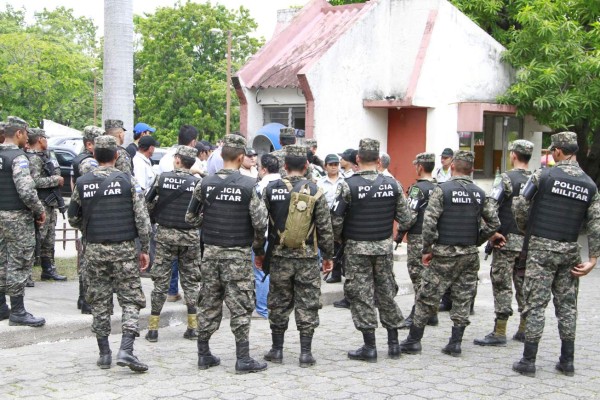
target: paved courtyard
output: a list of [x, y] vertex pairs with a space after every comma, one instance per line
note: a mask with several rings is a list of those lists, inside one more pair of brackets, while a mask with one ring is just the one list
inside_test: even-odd
[[[44, 398], [125, 399], [186, 398], [250, 399], [254, 398], [291, 399], [431, 399], [438, 398], [461, 399], [579, 399], [600, 397], [600, 354], [598, 350], [600, 319], [598, 312], [600, 301], [600, 271], [596, 271], [581, 280], [579, 300], [578, 336], [575, 357], [576, 375], [569, 379], [553, 370], [559, 354], [560, 345], [552, 304], [548, 308], [546, 330], [539, 349], [536, 378], [523, 377], [511, 371], [511, 363], [521, 357], [522, 343], [512, 341], [504, 348], [485, 348], [472, 345], [472, 339], [488, 334], [493, 325], [493, 306], [490, 281], [486, 277], [489, 260], [482, 265], [475, 315], [465, 333], [462, 358], [453, 358], [439, 352], [449, 338], [451, 323], [447, 313], [441, 313], [439, 327], [427, 327], [423, 341], [423, 354], [415, 356], [404, 355], [398, 360], [387, 359], [386, 332], [381, 327], [377, 332], [379, 361], [371, 364], [347, 360], [346, 352], [361, 345], [361, 335], [354, 328], [348, 310], [334, 308], [330, 302], [341, 295], [341, 284], [323, 284], [325, 304], [320, 314], [322, 324], [315, 334], [313, 353], [317, 360], [316, 367], [303, 369], [298, 366], [299, 339], [292, 320], [287, 332], [282, 365], [269, 364], [267, 372], [244, 375], [234, 374], [235, 354], [234, 341], [227, 318], [211, 342], [213, 353], [221, 357], [221, 365], [205, 371], [197, 370], [196, 342], [183, 339], [185, 311], [182, 303], [168, 303], [157, 343], [152, 344], [141, 338], [136, 341], [135, 352], [151, 368], [146, 374], [137, 374], [115, 365], [109, 371], [96, 368], [97, 346], [88, 328], [91, 317], [78, 314], [73, 302], [76, 283], [39, 283], [27, 292], [32, 311], [46, 317], [49, 324], [41, 329], [7, 327], [7, 320], [0, 323], [0, 383], [0, 398]], [[251, 331], [251, 355], [261, 358], [271, 345], [268, 320], [253, 320]], [[397, 278], [402, 289], [396, 300], [406, 314], [412, 303], [404, 261], [396, 262]], [[120, 340], [117, 322], [110, 339], [114, 359]], [[511, 337], [518, 325], [518, 317], [509, 321], [508, 331]], [[53, 292], [57, 307], [52, 307], [53, 301], [41, 301], [49, 292]], [[148, 298], [152, 282], [144, 278], [144, 287]], [[147, 323], [148, 308], [142, 314], [143, 326]], [[119, 318], [119, 310], [115, 310], [115, 323]], [[400, 331], [400, 338], [405, 338], [407, 331]]]

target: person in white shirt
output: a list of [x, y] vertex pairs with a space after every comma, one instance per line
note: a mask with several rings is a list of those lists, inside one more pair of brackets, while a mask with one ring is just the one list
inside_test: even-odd
[[248, 176], [252, 178], [257, 179], [259, 174], [257, 167], [256, 168], [258, 156], [256, 152], [253, 148], [247, 147], [245, 151], [244, 158], [241, 166], [239, 170], [242, 175]]
[[339, 157], [335, 154], [328, 154], [325, 159], [325, 169], [326, 175], [317, 180], [317, 186], [322, 189], [323, 193], [330, 208], [335, 198], [336, 191], [338, 186], [344, 179], [341, 174], [339, 169], [340, 163]]
[[393, 178], [393, 176], [388, 170], [391, 160], [390, 156], [386, 153], [381, 153], [380, 157], [380, 161], [378, 167], [378, 172], [385, 176], [388, 176]]
[[133, 172], [136, 179], [144, 191], [147, 191], [152, 185], [156, 177], [156, 176], [152, 168], [152, 164], [150, 159], [152, 156], [156, 147], [161, 145], [150, 135], [140, 137], [138, 144], [138, 150], [132, 160], [133, 166]]
[[[188, 125], [184, 125], [179, 129], [178, 140], [178, 145], [183, 145], [191, 147], [195, 147], [198, 135], [198, 131], [194, 126]], [[174, 168], [174, 157], [177, 149], [177, 145], [168, 150], [166, 154], [162, 157], [159, 163], [159, 169], [158, 173], [159, 175], [165, 172], [171, 172]], [[192, 168], [193, 169], [201, 170], [200, 163], [197, 159], [195, 163]]]
[[340, 160], [341, 172], [342, 176], [346, 179], [353, 175], [358, 168], [358, 166], [356, 162], [356, 158], [358, 151], [350, 148], [344, 151], [340, 156]]
[[434, 171], [433, 177], [436, 179], [437, 183], [441, 183], [445, 182], [449, 180], [451, 176], [450, 165], [452, 162], [454, 153], [451, 148], [445, 148], [441, 154], [441, 162], [442, 166]]

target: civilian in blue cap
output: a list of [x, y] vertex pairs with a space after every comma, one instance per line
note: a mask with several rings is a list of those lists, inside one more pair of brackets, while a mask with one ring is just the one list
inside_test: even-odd
[[126, 150], [132, 158], [135, 157], [139, 147], [138, 144], [141, 137], [145, 136], [150, 135], [156, 131], [156, 129], [143, 122], [138, 122], [134, 128], [134, 141], [127, 146]]

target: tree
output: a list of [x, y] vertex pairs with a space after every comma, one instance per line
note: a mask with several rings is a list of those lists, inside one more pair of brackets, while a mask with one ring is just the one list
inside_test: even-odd
[[[163, 146], [176, 143], [178, 130], [182, 124], [190, 124], [196, 126], [205, 139], [213, 141], [225, 133], [226, 65], [227, 31], [231, 30], [233, 39], [231, 55], [234, 69], [239, 68], [249, 56], [257, 51], [262, 42], [247, 35], [256, 28], [256, 23], [251, 18], [247, 9], [229, 10], [223, 6], [209, 3], [178, 3], [173, 7], [161, 7], [152, 14], [134, 17], [135, 28], [140, 37], [139, 49], [135, 57], [135, 81], [136, 117], [158, 128], [156, 135]], [[236, 129], [239, 122], [239, 103], [236, 96], [232, 94], [232, 130]], [[213, 28], [221, 29], [222, 34], [210, 33]]]
[[[29, 27], [24, 22], [24, 10], [16, 10], [7, 5], [6, 11], [0, 13], [0, 113], [5, 116], [9, 114], [19, 115], [29, 121], [32, 126], [40, 126], [43, 119], [50, 119], [66, 125], [72, 125], [80, 128], [92, 122], [93, 110], [93, 76], [92, 69], [97, 61], [94, 57], [96, 30], [90, 20], [73, 18], [72, 11], [60, 7], [54, 11], [44, 11], [35, 15], [37, 21]], [[78, 40], [85, 37], [87, 41]]]

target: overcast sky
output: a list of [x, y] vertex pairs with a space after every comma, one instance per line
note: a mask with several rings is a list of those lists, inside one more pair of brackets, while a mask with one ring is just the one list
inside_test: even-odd
[[[309, 0], [215, 0], [211, 3], [219, 3], [231, 9], [233, 8], [238, 9], [241, 5], [250, 10], [251, 15], [258, 24], [256, 36], [263, 36], [268, 40], [271, 36], [274, 30], [276, 23], [276, 14], [277, 10], [306, 4]], [[46, 8], [52, 10], [59, 6], [63, 6], [73, 9], [76, 16], [84, 16], [93, 19], [96, 25], [99, 29], [99, 34], [102, 35], [103, 29], [103, 0], [0, 0], [0, 10], [4, 10], [7, 3], [17, 8], [25, 7], [27, 11], [29, 19], [33, 19], [33, 11], [40, 11]], [[157, 7], [164, 6], [173, 6], [177, 0], [133, 0], [134, 14], [152, 13]], [[195, 0], [195, 2], [206, 2], [201, 0]]]

